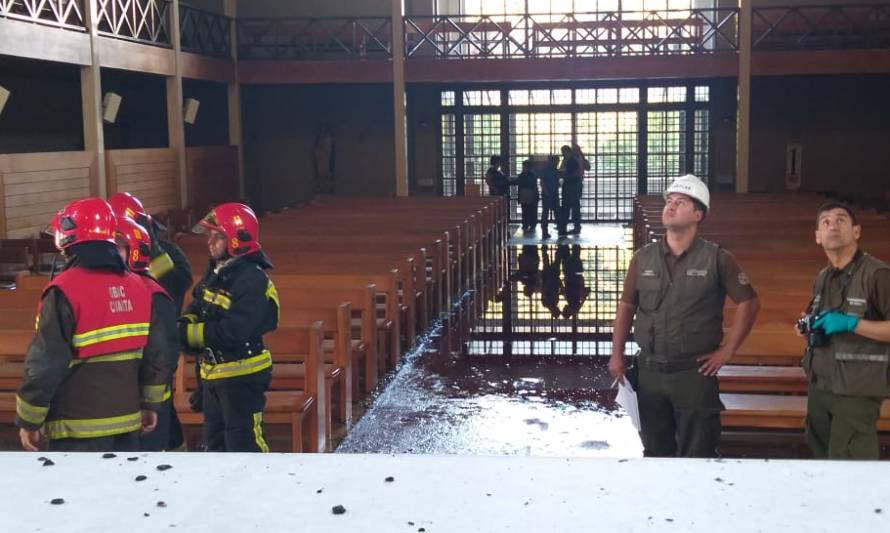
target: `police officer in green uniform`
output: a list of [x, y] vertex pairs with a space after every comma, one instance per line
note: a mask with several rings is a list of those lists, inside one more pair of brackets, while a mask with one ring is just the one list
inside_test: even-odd
[[879, 459], [879, 448], [876, 424], [880, 414], [881, 403], [888, 393], [888, 365], [890, 355], [890, 266], [857, 248], [861, 229], [852, 210], [841, 202], [829, 202], [820, 207], [817, 213], [816, 242], [824, 248], [830, 264], [820, 272], [813, 285], [813, 297], [807, 313], [812, 317], [807, 352], [803, 362], [808, 378], [808, 400], [805, 437], [816, 458], [845, 459]]
[[[638, 394], [644, 456], [715, 457], [720, 439], [720, 416], [723, 406], [719, 398], [717, 372], [735, 353], [753, 326], [759, 307], [759, 301], [747, 277], [729, 252], [697, 236], [699, 224], [707, 214], [710, 198], [707, 186], [695, 176], [687, 175], [675, 180], [664, 193], [665, 201], [662, 218], [666, 233], [665, 237], [638, 250], [631, 260], [613, 328], [613, 350], [608, 369], [615, 379], [625, 379], [624, 348], [633, 321], [635, 339], [640, 348]], [[723, 343], [723, 309], [727, 295], [738, 304], [731, 329]]]

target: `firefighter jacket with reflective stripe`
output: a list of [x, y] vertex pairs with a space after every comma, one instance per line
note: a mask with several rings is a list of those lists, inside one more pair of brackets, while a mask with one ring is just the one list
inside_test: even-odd
[[[141, 428], [141, 408], [157, 409], [165, 398], [169, 373], [166, 362], [172, 344], [162, 339], [172, 336], [151, 305], [152, 300], [168, 298], [160, 290], [153, 295], [146, 284], [134, 274], [97, 269], [96, 273], [120, 280], [133, 308], [133, 316], [147, 315], [148, 333], [133, 349], [110, 351], [84, 358], [78, 356], [84, 348], [75, 346], [77, 332], [89, 331], [79, 321], [91, 314], [90, 309], [109, 305], [108, 285], [94, 285], [86, 290], [64, 291], [57, 282], [45, 289], [39, 308], [36, 333], [27, 351], [23, 381], [17, 392], [16, 403], [16, 425], [33, 430], [43, 427], [49, 439], [101, 437], [131, 432]], [[63, 273], [66, 278], [96, 281], [96, 276], [80, 276], [81, 267], [73, 267]], [[109, 348], [119, 345], [111, 341], [101, 341], [100, 345]], [[132, 340], [140, 336], [128, 334], [124, 338]]]
[[634, 320], [634, 337], [640, 348], [640, 356], [660, 362], [694, 361], [696, 357], [709, 353], [719, 347], [723, 337], [723, 310], [726, 293], [721, 286], [717, 263], [719, 246], [697, 237], [684, 257], [677, 263], [672, 277], [668, 270], [662, 246], [659, 242], [651, 243], [638, 250], [635, 262], [636, 269], [634, 273], [639, 294], [639, 303]]
[[152, 251], [152, 258], [149, 268], [151, 274], [173, 299], [177, 317], [181, 311], [186, 293], [193, 283], [191, 267], [185, 255], [177, 245], [169, 241], [160, 239]]
[[127, 272], [117, 273], [106, 270], [78, 268], [73, 268], [65, 271], [48, 284], [46, 290], [55, 287], [62, 291], [71, 305], [76, 324], [73, 339], [76, 357], [82, 359], [119, 352], [141, 351], [148, 337], [151, 308], [151, 292], [140, 276]]
[[[827, 345], [808, 351], [803, 363], [809, 379], [817, 389], [824, 390], [843, 395], [869, 396], [883, 398], [888, 394], [888, 372], [890, 368], [890, 344], [872, 340], [854, 333], [840, 333], [831, 336]], [[829, 266], [821, 271], [813, 285], [813, 300], [809, 311], [816, 314], [822, 311], [835, 310], [867, 320], [888, 320], [890, 317], [882, 316], [870, 298], [870, 289], [874, 282], [873, 277], [879, 270], [888, 269], [888, 265], [866, 253], [859, 253], [841, 273]], [[829, 279], [832, 275], [841, 277], [832, 283]]]
[[204, 276], [192, 292], [193, 299], [183, 316], [189, 323], [181, 331], [181, 341], [191, 351], [201, 353], [201, 378], [209, 380], [231, 378], [269, 370], [272, 364], [271, 356], [264, 346], [262, 336], [277, 328], [279, 311], [278, 296], [274, 286], [260, 265], [246, 258], [236, 258], [215, 269], [212, 261]]
[[178, 311], [173, 300], [170, 296], [152, 276], [146, 274], [139, 276], [152, 293], [152, 313], [153, 319], [152, 334], [159, 342], [159, 349], [163, 348], [163, 355], [168, 374], [164, 399], [168, 398], [172, 390], [172, 379], [177, 367], [180, 351], [177, 321]]

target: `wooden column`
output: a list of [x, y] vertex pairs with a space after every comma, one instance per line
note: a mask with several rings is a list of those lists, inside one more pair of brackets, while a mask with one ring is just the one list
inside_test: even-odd
[[185, 132], [183, 116], [182, 60], [179, 8], [180, 4], [179, 0], [171, 0], [170, 5], [170, 34], [174, 52], [175, 62], [175, 75], [166, 77], [166, 87], [168, 126], [168, 146], [177, 152], [177, 172], [179, 184], [179, 203], [181, 208], [187, 207], [188, 201], [188, 188], [185, 149]]
[[395, 190], [397, 196], [409, 196], [407, 149], [407, 122], [405, 88], [405, 72], [404, 39], [402, 21], [404, 10], [403, 0], [392, 0], [391, 24], [392, 31], [393, 98], [394, 122]]
[[737, 144], [735, 189], [737, 193], [749, 193], [750, 143], [751, 73], [752, 39], [752, 13], [751, 0], [740, 0], [739, 23], [739, 64], [738, 87], [737, 120]]
[[234, 82], [228, 85], [228, 93], [227, 97], [228, 109], [229, 144], [237, 148], [237, 160], [238, 194], [241, 199], [246, 198], [246, 191], [244, 167], [244, 155], [240, 87], [238, 79], [237, 4], [237, 0], [225, 0], [224, 9], [224, 15], [231, 18], [230, 29], [230, 37], [232, 58], [235, 73]]
[[82, 115], [84, 142], [84, 150], [94, 155], [93, 170], [90, 181], [90, 194], [105, 198], [107, 194], [104, 136], [101, 78], [101, 73], [98, 42], [97, 5], [97, 0], [88, 0], [88, 5], [84, 12], [85, 23], [90, 35], [91, 65], [80, 67]]

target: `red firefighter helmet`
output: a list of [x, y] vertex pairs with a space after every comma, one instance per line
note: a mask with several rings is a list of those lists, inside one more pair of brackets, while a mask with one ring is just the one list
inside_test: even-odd
[[95, 197], [89, 197], [71, 202], [56, 214], [46, 231], [54, 235], [56, 247], [60, 250], [64, 250], [73, 245], [85, 242], [97, 241], [115, 243], [116, 218], [112, 209], [107, 201]]
[[131, 271], [136, 272], [143, 272], [148, 270], [151, 259], [151, 237], [147, 230], [132, 219], [128, 217], [121, 216], [117, 218], [116, 237], [120, 245], [126, 246], [128, 250], [127, 263]]
[[223, 234], [227, 240], [227, 250], [230, 256], [241, 256], [261, 250], [261, 245], [259, 241], [259, 223], [257, 217], [249, 206], [239, 203], [225, 203], [214, 208], [200, 221], [191, 230], [196, 233], [207, 233], [211, 230]]
[[130, 193], [126, 192], [120, 192], [113, 195], [108, 201], [117, 217], [127, 217], [146, 228], [150, 226], [152, 222], [152, 218], [146, 211], [141, 201]]

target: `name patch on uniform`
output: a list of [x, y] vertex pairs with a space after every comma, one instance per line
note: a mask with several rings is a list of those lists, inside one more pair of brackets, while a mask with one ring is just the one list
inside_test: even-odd
[[855, 306], [865, 306], [867, 302], [867, 299], [847, 297], [849, 298], [847, 298], [848, 305]]
[[708, 274], [708, 270], [706, 269], [689, 269], [685, 272], [688, 277], [706, 277]]
[[643, 270], [641, 274], [642, 277], [656, 277], [656, 272], [653, 270], [646, 269], [648, 270]]

